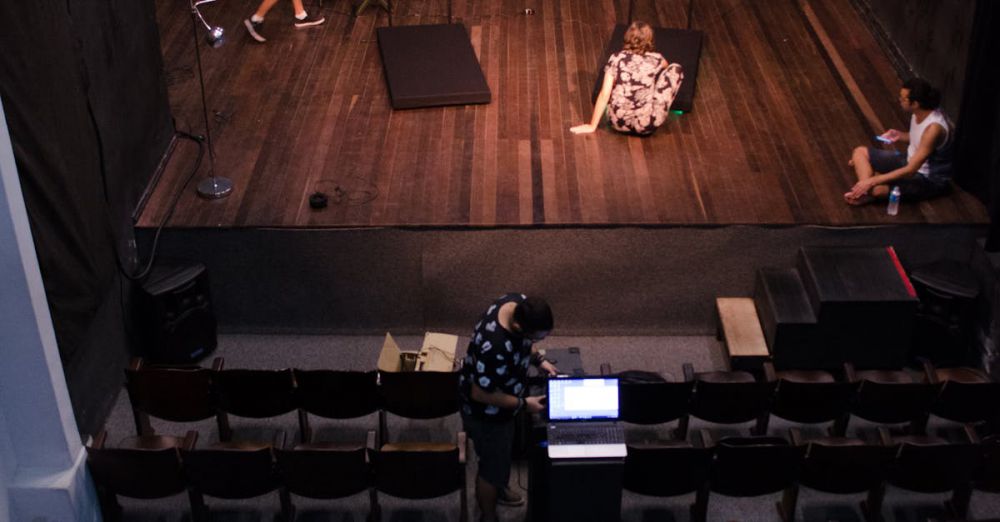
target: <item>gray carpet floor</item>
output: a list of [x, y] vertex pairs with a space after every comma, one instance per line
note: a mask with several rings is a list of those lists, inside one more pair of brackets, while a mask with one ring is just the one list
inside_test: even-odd
[[[224, 357], [226, 368], [283, 368], [368, 370], [374, 368], [383, 337], [377, 336], [222, 335], [215, 356]], [[616, 370], [639, 369], [663, 371], [681, 380], [681, 364], [690, 361], [698, 372], [726, 368], [721, 346], [713, 337], [550, 337], [538, 347], [559, 348], [580, 346], [585, 370], [597, 374], [601, 363], [608, 362]], [[796, 519], [808, 522], [850, 522], [864, 520], [858, 507], [863, 495], [828, 495], [802, 488]], [[393, 522], [438, 522], [458, 520], [458, 498], [456, 494], [427, 501], [407, 501], [380, 495], [384, 521]], [[625, 492], [622, 504], [623, 522], [689, 521], [688, 506], [695, 500], [693, 495], [664, 499], [646, 497]], [[735, 498], [712, 494], [707, 518], [713, 521], [779, 521], [775, 505], [781, 494], [750, 498]], [[931, 518], [943, 518], [943, 495], [915, 495], [889, 487], [882, 515], [887, 522], [922, 522]], [[294, 497], [300, 521], [360, 522], [366, 519], [368, 499], [365, 494], [327, 502]], [[273, 521], [279, 509], [277, 493], [245, 501], [208, 499], [215, 520], [230, 522]], [[122, 500], [125, 521], [177, 521], [190, 519], [186, 494], [159, 500]], [[423, 439], [435, 434], [454, 434], [462, 425], [457, 416], [427, 422], [390, 418], [390, 431], [404, 439]], [[283, 432], [288, 442], [298, 435], [295, 413], [261, 422], [233, 418], [233, 426], [242, 437], [271, 439], [275, 432]], [[376, 428], [377, 420], [374, 415], [344, 423], [314, 422], [317, 438], [359, 440], [367, 430]], [[135, 432], [126, 392], [121, 392], [106, 423], [111, 445]], [[153, 423], [158, 432], [179, 434], [191, 428], [200, 431], [199, 447], [219, 440], [214, 421], [187, 424]], [[973, 520], [1000, 516], [1000, 495], [974, 493], [969, 516]], [[529, 485], [526, 461], [515, 462], [511, 482], [512, 487], [525, 494]], [[690, 429], [710, 428], [720, 436], [749, 430], [749, 426], [715, 426], [692, 419]], [[477, 520], [473, 489], [476, 466], [473, 454], [468, 465], [470, 520]], [[505, 522], [526, 520], [527, 510], [523, 507], [501, 508], [501, 520]], [[420, 336], [394, 336], [402, 349], [419, 349]], [[772, 418], [769, 432], [783, 436], [791, 425]], [[863, 433], [871, 427], [852, 421], [852, 429]], [[467, 339], [460, 338], [458, 355], [462, 357]], [[629, 427], [629, 436], [642, 436], [637, 427]], [[932, 422], [932, 429], [948, 428]]]

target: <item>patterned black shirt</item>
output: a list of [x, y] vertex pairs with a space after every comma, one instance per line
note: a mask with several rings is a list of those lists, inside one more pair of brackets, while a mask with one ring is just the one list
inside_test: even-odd
[[488, 393], [498, 390], [504, 393], [523, 398], [526, 390], [527, 371], [531, 356], [532, 342], [529, 338], [505, 329], [499, 324], [498, 315], [501, 306], [510, 302], [522, 303], [526, 298], [523, 294], [507, 294], [498, 299], [487, 309], [474, 329], [461, 370], [460, 385], [463, 412], [474, 417], [499, 421], [513, 418], [514, 410], [501, 408], [471, 400], [471, 386], [473, 382]]

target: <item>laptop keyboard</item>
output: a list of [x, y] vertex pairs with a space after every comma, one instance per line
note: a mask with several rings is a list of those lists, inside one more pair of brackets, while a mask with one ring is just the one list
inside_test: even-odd
[[625, 444], [624, 431], [620, 426], [612, 424], [600, 425], [593, 425], [585, 424], [575, 425], [561, 424], [556, 427], [549, 426], [548, 435], [548, 444]]

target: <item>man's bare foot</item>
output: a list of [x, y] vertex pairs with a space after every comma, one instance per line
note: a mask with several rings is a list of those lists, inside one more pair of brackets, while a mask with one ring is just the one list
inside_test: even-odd
[[865, 194], [859, 197], [852, 197], [850, 192], [846, 192], [843, 196], [846, 203], [853, 206], [861, 206], [869, 204], [875, 200], [875, 198], [869, 194]]

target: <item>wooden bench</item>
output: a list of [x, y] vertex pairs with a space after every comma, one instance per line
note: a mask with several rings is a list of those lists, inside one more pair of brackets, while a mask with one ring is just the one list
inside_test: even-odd
[[769, 360], [770, 356], [754, 303], [752, 298], [738, 297], [720, 297], [715, 300], [718, 316], [717, 338], [724, 343], [730, 363], [731, 369], [756, 371], [761, 369], [763, 362]]

